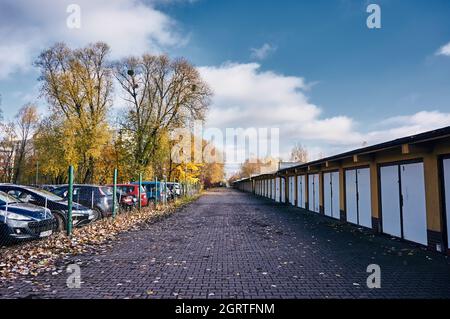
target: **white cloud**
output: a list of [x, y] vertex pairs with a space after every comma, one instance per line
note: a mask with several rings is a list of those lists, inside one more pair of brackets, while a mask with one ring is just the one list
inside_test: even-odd
[[441, 47], [436, 53], [436, 55], [439, 55], [450, 56], [450, 41], [449, 43]]
[[445, 113], [437, 111], [421, 111], [411, 115], [397, 116], [386, 119], [379, 124], [383, 129], [368, 132], [365, 137], [371, 144], [390, 140], [395, 138], [399, 138], [417, 134], [443, 127], [450, 126], [450, 113]]
[[278, 127], [295, 137], [329, 140], [334, 139], [337, 143], [344, 139], [338, 137], [351, 132], [354, 124], [352, 120], [345, 116], [326, 118], [320, 118], [321, 108], [309, 102], [304, 92], [309, 87], [303, 78], [287, 76], [268, 71], [260, 71], [260, 65], [255, 63], [245, 64], [235, 64], [229, 63], [218, 67], [200, 67], [199, 71], [212, 88], [214, 92], [214, 103], [208, 117], [208, 125], [221, 128], [232, 127]]
[[[30, 57], [31, 49], [29, 45], [17, 43], [7, 43], [0, 46], [0, 79], [5, 78], [14, 71], [18, 70], [22, 72], [27, 71], [31, 66], [31, 59]], [[4, 38], [1, 35], [0, 38]]]
[[312, 154], [311, 159], [316, 158], [319, 154], [327, 156], [360, 147], [364, 145], [370, 145], [450, 125], [450, 113], [444, 113], [437, 111], [423, 111], [415, 114], [392, 117], [377, 123], [375, 130], [364, 131], [352, 117], [343, 115], [330, 117], [324, 116], [324, 111], [316, 105], [310, 102], [306, 93], [310, 87], [303, 78], [283, 75], [268, 71], [262, 71], [257, 63], [244, 64], [228, 63], [221, 66], [200, 67], [199, 71], [212, 88], [215, 94], [210, 112], [207, 121], [207, 126], [221, 128], [254, 128], [275, 127], [280, 128], [280, 152], [286, 156], [292, 146], [299, 142], [306, 146]]
[[265, 43], [259, 48], [251, 48], [251, 58], [259, 60], [263, 60], [267, 58], [270, 54], [274, 53], [277, 49], [277, 48], [267, 43]]
[[81, 9], [81, 29], [71, 29], [67, 27], [66, 21], [70, 14], [66, 12], [67, 6], [74, 2], [67, 0], [60, 1], [48, 0], [31, 1], [21, 0], [3, 0], [0, 4], [0, 37], [2, 41], [0, 45], [0, 79], [16, 71], [26, 71], [39, 51], [57, 41], [63, 41], [73, 46], [81, 46], [91, 42], [104, 41], [112, 47], [112, 57], [119, 57], [146, 52], [158, 52], [166, 48], [185, 44], [187, 39], [178, 32], [176, 22], [167, 15], [142, 0], [99, 0], [95, 1], [83, 0], [76, 0]]

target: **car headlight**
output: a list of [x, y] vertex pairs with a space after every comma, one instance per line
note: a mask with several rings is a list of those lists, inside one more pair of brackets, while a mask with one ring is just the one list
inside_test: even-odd
[[72, 216], [82, 216], [91, 215], [93, 214], [92, 210], [73, 210], [72, 212]]
[[4, 216], [8, 219], [19, 221], [32, 221], [33, 219], [27, 216], [22, 215], [10, 212], [3, 212]]
[[75, 215], [85, 217], [87, 216], [89, 220], [91, 220], [95, 218], [95, 215], [93, 210], [89, 209], [90, 210], [84, 210], [74, 211], [73, 214], [77, 214]]

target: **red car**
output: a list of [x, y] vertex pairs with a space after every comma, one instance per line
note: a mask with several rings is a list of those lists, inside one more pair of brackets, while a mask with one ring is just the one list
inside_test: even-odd
[[[117, 193], [122, 195], [121, 196], [125, 198], [128, 197], [134, 197], [136, 203], [139, 195], [139, 187], [138, 185], [128, 184], [117, 184]], [[141, 191], [141, 203], [142, 207], [146, 207], [149, 204], [147, 196], [144, 188], [142, 186]], [[113, 185], [108, 185], [109, 187], [113, 187]]]

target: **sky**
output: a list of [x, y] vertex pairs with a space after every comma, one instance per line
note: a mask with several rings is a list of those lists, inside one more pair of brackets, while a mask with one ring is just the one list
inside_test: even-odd
[[[39, 97], [38, 71], [31, 64], [40, 51], [58, 41], [63, 41], [74, 47], [101, 40], [106, 42], [112, 47], [112, 59], [149, 52], [186, 57], [196, 66], [214, 93], [206, 125], [215, 128], [280, 128], [280, 156], [287, 160], [292, 146], [300, 143], [309, 150], [311, 159], [334, 154], [355, 148], [450, 125], [450, 0], [375, 0], [371, 2], [356, 0], [319, 0], [315, 1], [285, 0], [95, 0], [0, 0], [0, 91], [4, 116], [10, 120], [22, 105], [29, 102], [38, 104], [42, 113], [46, 112], [45, 98]], [[381, 29], [368, 29], [366, 22], [370, 14], [366, 10], [370, 3], [378, 4], [381, 10]], [[67, 6], [76, 3], [81, 9], [81, 29], [67, 28]], [[124, 107], [118, 98], [114, 107], [116, 111]]]

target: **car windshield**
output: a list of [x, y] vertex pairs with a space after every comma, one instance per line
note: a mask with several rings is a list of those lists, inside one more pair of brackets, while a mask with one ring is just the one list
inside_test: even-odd
[[62, 201], [63, 199], [63, 198], [52, 193], [48, 191], [41, 189], [30, 188], [26, 188], [28, 191], [36, 193], [36, 194], [53, 201]]
[[117, 189], [118, 193], [122, 195], [125, 194], [132, 193], [134, 189], [134, 187], [126, 186], [121, 186], [117, 187]]
[[12, 204], [15, 203], [20, 202], [19, 200], [12, 196], [4, 192], [0, 191], [0, 204], [4, 205], [8, 204]]
[[101, 191], [106, 195], [113, 195], [113, 188], [109, 187], [101, 187]]

